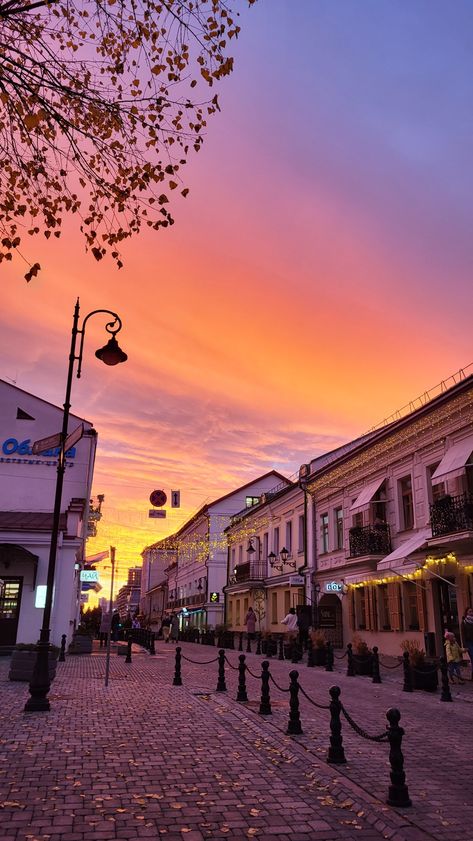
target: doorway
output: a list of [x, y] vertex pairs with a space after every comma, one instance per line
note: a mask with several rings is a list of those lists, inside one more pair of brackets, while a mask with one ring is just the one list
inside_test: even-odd
[[460, 632], [457, 599], [457, 590], [454, 585], [454, 577], [448, 577], [445, 581], [441, 580], [435, 582], [435, 586], [437, 591], [437, 604], [442, 640], [440, 649], [443, 650], [444, 635], [446, 630], [453, 632], [458, 640], [460, 639]]
[[342, 610], [341, 602], [337, 595], [333, 594], [323, 594], [317, 605], [317, 620], [316, 624], [319, 629], [323, 631], [327, 639], [336, 647], [343, 647], [343, 633]]
[[23, 582], [23, 577], [10, 577], [2, 576], [4, 586], [0, 596], [0, 646], [12, 646], [16, 643]]

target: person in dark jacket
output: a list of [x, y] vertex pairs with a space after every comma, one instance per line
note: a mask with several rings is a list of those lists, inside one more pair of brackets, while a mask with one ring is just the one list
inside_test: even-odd
[[311, 626], [310, 617], [307, 612], [303, 612], [301, 611], [298, 616], [297, 624], [299, 635], [299, 644], [303, 652], [306, 649], [308, 645], [309, 630]]
[[115, 643], [118, 639], [119, 633], [121, 625], [120, 615], [118, 611], [114, 611], [112, 615], [111, 624], [111, 638]]

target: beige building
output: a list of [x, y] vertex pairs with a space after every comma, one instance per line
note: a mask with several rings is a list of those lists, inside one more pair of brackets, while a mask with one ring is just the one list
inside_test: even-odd
[[442, 655], [444, 630], [448, 629], [458, 634], [462, 613], [472, 602], [473, 532], [473, 377], [469, 377], [409, 414], [300, 469], [300, 478], [307, 492], [309, 564], [312, 572], [313, 599], [317, 602], [317, 622], [338, 645], [346, 644], [358, 632], [370, 646], [377, 644], [381, 652], [397, 655], [401, 653], [401, 641], [414, 639], [430, 654]]

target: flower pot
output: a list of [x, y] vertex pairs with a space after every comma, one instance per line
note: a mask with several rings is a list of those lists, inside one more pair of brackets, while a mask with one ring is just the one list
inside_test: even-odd
[[68, 654], [90, 654], [92, 651], [92, 637], [87, 635], [80, 634], [76, 634], [69, 645], [68, 650]]
[[367, 676], [372, 676], [372, 657], [370, 653], [361, 655], [353, 654], [353, 660], [354, 670], [356, 675]]
[[[36, 660], [36, 650], [13, 650], [11, 658], [9, 673], [9, 680], [14, 681], [19, 681], [30, 682], [32, 678], [34, 667]], [[52, 682], [56, 674], [57, 656], [57, 651], [49, 652], [49, 677]]]
[[416, 690], [421, 690], [431, 692], [435, 692], [438, 687], [438, 672], [433, 663], [422, 663], [411, 667], [412, 681], [413, 688]]

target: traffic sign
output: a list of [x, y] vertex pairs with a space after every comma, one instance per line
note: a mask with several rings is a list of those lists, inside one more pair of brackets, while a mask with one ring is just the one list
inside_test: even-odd
[[55, 434], [39, 440], [35, 441], [32, 446], [32, 453], [36, 455], [46, 451], [60, 446], [61, 440], [61, 432]]
[[153, 509], [149, 509], [149, 517], [152, 518], [165, 518], [166, 516], [166, 510]]
[[174, 508], [179, 508], [180, 506], [180, 490], [171, 490], [171, 507]]
[[64, 452], [66, 452], [72, 448], [83, 436], [84, 432], [84, 425], [82, 422], [73, 432], [69, 434], [65, 440], [64, 447]]
[[165, 505], [167, 501], [166, 493], [162, 490], [154, 490], [150, 495], [149, 499], [152, 505], [156, 507], [161, 507]]

